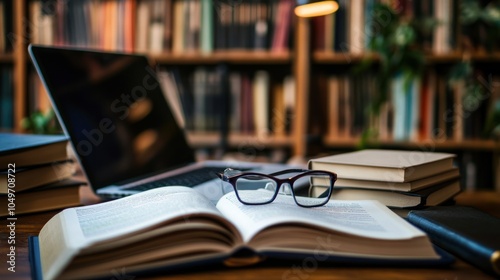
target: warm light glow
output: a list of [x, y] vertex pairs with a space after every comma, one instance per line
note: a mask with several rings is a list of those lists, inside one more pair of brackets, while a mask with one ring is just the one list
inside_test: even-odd
[[310, 17], [321, 16], [333, 13], [337, 11], [339, 7], [337, 2], [335, 1], [318, 1], [320, 2], [311, 3], [297, 6], [295, 9], [295, 14], [300, 17]]

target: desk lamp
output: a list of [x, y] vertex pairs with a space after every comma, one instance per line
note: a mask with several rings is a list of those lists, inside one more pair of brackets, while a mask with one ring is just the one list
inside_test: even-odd
[[297, 5], [294, 11], [298, 17], [313, 17], [327, 15], [333, 13], [337, 11], [339, 7], [338, 3], [335, 1], [300, 0], [297, 0]]

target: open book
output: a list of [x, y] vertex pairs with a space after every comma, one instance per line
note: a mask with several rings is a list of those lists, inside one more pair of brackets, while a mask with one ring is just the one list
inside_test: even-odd
[[214, 260], [231, 262], [237, 252], [252, 251], [256, 257], [244, 259], [251, 261], [278, 255], [303, 259], [307, 256], [318, 257], [318, 262], [346, 258], [391, 261], [438, 262], [440, 258], [425, 234], [402, 219], [377, 201], [330, 201], [326, 206], [314, 208], [303, 208], [296, 205], [292, 197], [281, 195], [272, 203], [259, 206], [242, 205], [232, 192], [226, 195], [215, 206], [199, 192], [186, 187], [164, 187], [121, 199], [94, 205], [66, 209], [55, 216], [45, 224], [35, 241], [30, 240], [31, 252], [35, 251], [35, 265], [40, 261], [38, 270], [44, 279], [67, 279], [111, 276], [113, 271], [125, 269], [129, 275], [155, 269], [172, 267], [180, 264], [209, 262]]

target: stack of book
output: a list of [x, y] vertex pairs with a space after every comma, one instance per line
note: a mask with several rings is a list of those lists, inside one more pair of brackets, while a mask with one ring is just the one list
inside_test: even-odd
[[79, 205], [80, 201], [79, 191], [84, 182], [72, 179], [76, 169], [76, 164], [71, 160], [67, 150], [68, 140], [65, 136], [0, 133], [0, 199], [6, 202], [7, 207], [0, 208], [0, 216], [8, 216], [50, 210]]
[[[442, 204], [449, 201], [461, 191], [458, 168], [454, 166], [455, 155], [447, 153], [367, 149], [353, 152], [311, 159], [308, 163], [309, 168], [315, 170], [326, 170], [335, 172], [338, 176], [331, 199], [336, 200], [349, 200], [370, 199], [377, 200], [391, 208], [404, 208], [409, 209]], [[326, 186], [314, 185], [314, 181], [309, 193], [313, 196], [318, 196], [325, 192]]]

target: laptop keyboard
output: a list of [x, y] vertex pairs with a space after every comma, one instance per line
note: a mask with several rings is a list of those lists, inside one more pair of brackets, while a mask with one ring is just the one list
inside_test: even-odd
[[195, 186], [202, 183], [218, 177], [215, 173], [222, 173], [225, 169], [221, 167], [202, 167], [190, 172], [177, 175], [151, 182], [137, 186], [126, 189], [131, 190], [144, 191], [160, 187], [177, 185], [191, 187]]

